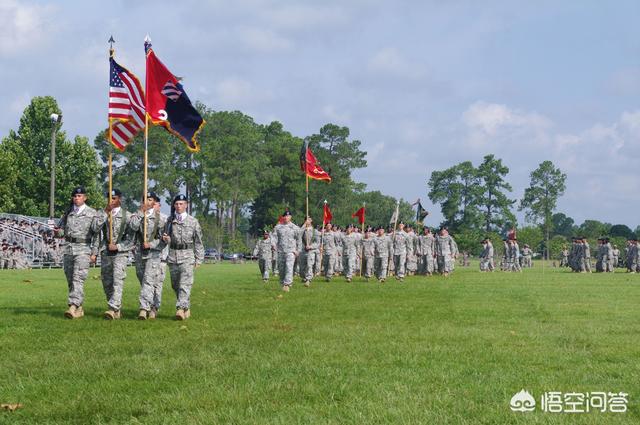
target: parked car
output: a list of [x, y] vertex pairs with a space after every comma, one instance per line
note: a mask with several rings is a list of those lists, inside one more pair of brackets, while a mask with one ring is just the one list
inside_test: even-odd
[[205, 259], [221, 260], [220, 259], [220, 253], [214, 248], [206, 248], [204, 254]]
[[241, 253], [223, 253], [221, 257], [225, 260], [240, 261], [244, 260], [244, 255]]

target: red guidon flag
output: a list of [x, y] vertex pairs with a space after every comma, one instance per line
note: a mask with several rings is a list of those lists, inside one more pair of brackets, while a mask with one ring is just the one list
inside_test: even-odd
[[331, 181], [331, 178], [327, 172], [322, 169], [317, 160], [315, 156], [311, 150], [308, 145], [308, 141], [304, 140], [300, 156], [300, 163], [301, 171], [305, 172], [308, 177], [313, 179], [320, 180]]
[[352, 218], [356, 218], [357, 216], [359, 224], [364, 224], [365, 222], [365, 207], [362, 207], [353, 214], [352, 213]]
[[323, 210], [323, 225], [327, 225], [326, 224], [331, 222], [332, 218], [332, 214], [330, 209], [327, 203], [325, 202]]

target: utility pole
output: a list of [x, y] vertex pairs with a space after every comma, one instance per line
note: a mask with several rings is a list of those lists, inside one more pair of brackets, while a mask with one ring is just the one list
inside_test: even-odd
[[51, 169], [50, 186], [50, 199], [49, 214], [49, 218], [54, 218], [55, 198], [55, 168], [56, 164], [55, 160], [56, 134], [62, 120], [62, 114], [51, 113], [50, 117], [52, 125], [51, 144], [51, 148], [50, 165]]

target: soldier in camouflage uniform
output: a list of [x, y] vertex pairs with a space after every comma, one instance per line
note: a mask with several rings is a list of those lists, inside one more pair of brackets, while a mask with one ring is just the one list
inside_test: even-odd
[[283, 215], [284, 223], [275, 226], [273, 234], [273, 244], [275, 245], [278, 258], [278, 268], [281, 286], [283, 291], [288, 292], [293, 282], [294, 270], [293, 270], [296, 257], [298, 257], [300, 250], [300, 238], [299, 236], [300, 228], [291, 222], [291, 213], [287, 210]]
[[373, 276], [375, 259], [375, 252], [374, 235], [371, 228], [367, 228], [365, 232], [364, 236], [361, 240], [364, 276], [367, 281]]
[[334, 273], [338, 275], [342, 274], [344, 271], [343, 254], [343, 250], [344, 252], [342, 241], [343, 231], [340, 226], [334, 225], [333, 228], [335, 239], [336, 254], [337, 254], [335, 263], [334, 264]]
[[435, 243], [435, 239], [432, 234], [430, 229], [427, 227], [423, 227], [423, 234], [418, 237], [417, 249], [417, 253], [419, 261], [419, 266], [418, 273], [428, 275], [426, 276], [431, 276], [434, 271], [435, 267], [434, 249]]
[[300, 240], [299, 244], [301, 248], [299, 259], [301, 267], [300, 271], [304, 286], [309, 287], [315, 273], [315, 264], [320, 247], [321, 239], [320, 232], [314, 228], [312, 218], [308, 216], [300, 231]]
[[[134, 240], [137, 245], [135, 255], [136, 274], [141, 286], [139, 301], [140, 306], [138, 320], [155, 319], [160, 308], [166, 264], [161, 260], [166, 244], [162, 239], [162, 234], [166, 226], [167, 216], [160, 212], [160, 197], [154, 192], [148, 192], [147, 197], [147, 206], [131, 216], [130, 227], [135, 231]], [[145, 213], [147, 222], [146, 227], [146, 238], [144, 234], [144, 217]]]
[[351, 282], [355, 271], [358, 266], [357, 259], [357, 254], [359, 247], [359, 236], [354, 231], [354, 225], [349, 225], [346, 230], [346, 232], [341, 237], [341, 244], [343, 247], [343, 268], [345, 277], [347, 282]]
[[410, 225], [405, 225], [405, 231], [407, 236], [407, 240], [406, 269], [406, 273], [410, 276], [415, 275], [418, 267], [417, 256], [416, 252], [417, 250], [417, 242], [418, 238], [414, 231], [413, 227]]
[[400, 222], [398, 225], [398, 229], [393, 236], [393, 250], [394, 266], [396, 279], [403, 281], [406, 271], [407, 246], [409, 243], [409, 238], [407, 234], [404, 230], [404, 223]]
[[442, 227], [435, 240], [435, 250], [437, 258], [438, 271], [446, 277], [453, 271], [453, 264], [458, 253], [457, 245], [454, 240], [449, 234], [447, 227]]
[[617, 246], [614, 243], [612, 252], [613, 260], [613, 268], [615, 268], [619, 267], [620, 255], [620, 251]]
[[335, 263], [339, 260], [336, 244], [336, 240], [339, 235], [337, 232], [333, 232], [331, 223], [326, 223], [325, 230], [322, 241], [323, 257], [323, 264], [326, 281], [330, 281], [334, 273]]
[[388, 271], [389, 256], [392, 245], [391, 239], [386, 236], [384, 227], [380, 226], [376, 231], [377, 235], [374, 239], [374, 250], [375, 260], [374, 264], [375, 274], [379, 282], [383, 283], [387, 277]]
[[102, 219], [100, 250], [101, 258], [101, 277], [104, 291], [108, 305], [108, 309], [104, 314], [105, 319], [110, 320], [118, 319], [122, 316], [120, 312], [122, 301], [122, 295], [129, 253], [133, 247], [134, 232], [129, 225], [130, 216], [121, 206], [122, 193], [118, 189], [114, 189], [111, 194], [112, 200], [109, 205], [105, 208], [105, 212], [100, 212]]
[[522, 263], [523, 261], [522, 267], [525, 268], [531, 268], [532, 266], [532, 255], [533, 253], [531, 249], [528, 244], [525, 244], [523, 249], [522, 252]]
[[258, 262], [259, 268], [262, 278], [265, 283], [268, 281], [272, 260], [274, 248], [269, 232], [266, 229], [263, 233], [263, 239], [257, 242], [252, 255], [258, 258]]
[[68, 309], [65, 313], [65, 317], [72, 319], [79, 318], [84, 315], [83, 307], [84, 295], [84, 283], [88, 274], [90, 263], [95, 263], [96, 259], [99, 240], [98, 233], [102, 224], [99, 215], [96, 211], [85, 204], [87, 198], [85, 187], [79, 186], [72, 191], [72, 200], [70, 209], [62, 218], [56, 230], [56, 237], [65, 237], [63, 266], [68, 285]]
[[168, 219], [163, 235], [163, 239], [169, 246], [167, 261], [169, 265], [172, 287], [176, 294], [176, 311], [175, 318], [180, 321], [190, 318], [190, 296], [194, 280], [194, 270], [204, 261], [204, 250], [201, 227], [197, 219], [187, 213], [187, 197], [183, 195], [177, 195], [174, 199], [172, 205], [172, 214]]

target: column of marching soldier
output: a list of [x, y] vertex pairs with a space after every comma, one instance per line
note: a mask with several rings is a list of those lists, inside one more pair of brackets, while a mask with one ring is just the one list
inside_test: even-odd
[[266, 282], [269, 278], [270, 271], [277, 269], [283, 291], [289, 292], [296, 272], [301, 277], [304, 286], [308, 287], [315, 276], [323, 275], [326, 281], [330, 281], [334, 275], [344, 275], [347, 282], [351, 282], [354, 275], [360, 272], [368, 280], [374, 276], [381, 284], [392, 273], [401, 283], [406, 275], [440, 273], [446, 277], [453, 271], [458, 250], [457, 244], [446, 227], [442, 227], [435, 236], [427, 226], [417, 235], [413, 227], [400, 222], [395, 230], [382, 227], [373, 228], [369, 227], [362, 233], [355, 225], [350, 225], [343, 229], [329, 222], [317, 229], [309, 216], [300, 227], [291, 222], [292, 217], [289, 211], [283, 213], [283, 222], [276, 225], [272, 231], [264, 230], [262, 239], [256, 244], [253, 255], [257, 257], [262, 278]]
[[156, 319], [160, 305], [166, 266], [168, 263], [172, 287], [177, 297], [175, 318], [180, 321], [190, 318], [190, 295], [194, 277], [194, 269], [203, 262], [204, 250], [200, 225], [197, 220], [186, 213], [187, 199], [184, 195], [177, 195], [172, 202], [172, 214], [168, 217], [160, 212], [160, 198], [153, 192], [147, 193], [147, 202], [136, 213], [130, 214], [121, 207], [123, 195], [117, 188], [110, 193], [112, 200], [103, 211], [97, 211], [85, 204], [87, 197], [84, 187], [77, 187], [72, 192], [70, 206], [55, 231], [57, 238], [64, 238], [64, 256], [63, 265], [68, 285], [68, 309], [64, 316], [71, 319], [83, 318], [84, 286], [91, 263], [95, 263], [99, 253], [101, 262], [101, 277], [108, 308], [104, 314], [105, 319], [113, 320], [121, 318], [122, 296], [128, 258], [131, 250], [135, 251], [136, 274], [141, 284], [138, 319]]

